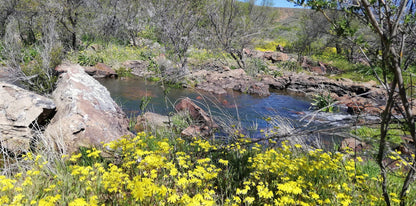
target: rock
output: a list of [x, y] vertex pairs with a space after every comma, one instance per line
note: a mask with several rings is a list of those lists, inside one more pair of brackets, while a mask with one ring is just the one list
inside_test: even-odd
[[301, 67], [305, 69], [309, 69], [314, 66], [315, 66], [313, 61], [307, 57], [306, 56], [302, 56], [300, 61], [301, 63]]
[[169, 126], [169, 118], [168, 116], [164, 116], [159, 114], [150, 112], [146, 112], [146, 113], [137, 117], [137, 120], [134, 128], [136, 132], [139, 132], [144, 131], [147, 129], [151, 130], [151, 131], [162, 128], [165, 128]]
[[191, 99], [187, 98], [186, 98], [182, 100], [177, 104], [176, 103], [175, 110], [178, 112], [187, 112], [195, 124], [192, 125], [187, 128], [180, 133], [184, 136], [190, 137], [197, 136], [207, 136], [211, 134], [212, 130], [218, 128], [218, 126], [208, 114], [201, 108], [194, 103]]
[[192, 125], [188, 127], [181, 132], [181, 135], [187, 137], [199, 137], [208, 136], [210, 133], [210, 129], [206, 126], [202, 126]]
[[365, 143], [358, 140], [354, 138], [346, 138], [348, 139], [344, 139], [341, 143], [341, 147], [338, 149], [341, 151], [346, 151], [348, 147], [349, 148], [356, 152], [361, 151], [367, 147], [367, 145]]
[[42, 129], [55, 113], [55, 105], [52, 100], [10, 84], [0, 82], [0, 143], [1, 147], [15, 154], [28, 151], [30, 148], [30, 144], [34, 139], [34, 129]]
[[325, 69], [327, 68], [318, 66], [316, 67], [310, 67], [309, 71], [314, 73], [321, 74], [326, 74], [326, 70]]
[[205, 91], [220, 95], [228, 92], [225, 90], [233, 90], [251, 94], [256, 94], [262, 96], [266, 96], [270, 95], [269, 89], [269, 85], [258, 81], [247, 75], [245, 71], [242, 69], [226, 70], [221, 68], [217, 71], [210, 71], [202, 70], [194, 72], [190, 78], [200, 83], [196, 84], [195, 88]]
[[271, 76], [267, 75], [266, 75], [262, 77], [262, 81], [261, 82], [270, 86], [270, 88], [275, 89], [277, 89], [282, 90], [287, 88], [289, 81], [289, 79], [287, 78], [275, 78]]
[[227, 91], [221, 87], [213, 83], [205, 82], [204, 82], [196, 85], [196, 88], [204, 91], [219, 95], [222, 95], [227, 93]]
[[95, 78], [117, 78], [118, 75], [117, 74], [112, 68], [102, 63], [98, 63], [93, 67], [86, 67], [85, 70], [86, 73]]
[[348, 113], [353, 115], [363, 113], [375, 115], [378, 115], [382, 113], [383, 109], [375, 105], [367, 99], [358, 97], [352, 97], [354, 98], [349, 98], [347, 99], [349, 100], [341, 102], [347, 106], [347, 111]]
[[269, 96], [270, 94], [269, 90], [269, 86], [270, 85], [259, 82], [241, 82], [240, 84], [236, 84], [233, 89], [234, 90], [249, 94], [256, 94], [260, 96]]
[[74, 152], [80, 147], [100, 146], [105, 143], [115, 140], [124, 135], [132, 135], [128, 130], [128, 120], [126, 116], [119, 106], [113, 101], [108, 90], [92, 77], [86, 74], [81, 66], [77, 65], [61, 65], [56, 69], [63, 72], [60, 76], [55, 90], [52, 95], [58, 111], [46, 129], [45, 134], [54, 144], [56, 148], [67, 154]]
[[16, 72], [14, 72], [12, 68], [8, 67], [4, 67], [0, 66], [0, 81], [6, 82], [10, 82], [9, 83], [16, 80], [16, 76], [17, 76]]
[[131, 69], [131, 73], [136, 76], [143, 77], [149, 77], [155, 75], [155, 72], [152, 71], [148, 71], [149, 63], [150, 62], [139, 60], [129, 60], [122, 63], [122, 65], [127, 69]]
[[201, 108], [194, 103], [189, 97], [182, 99], [179, 103], [175, 105], [175, 110], [178, 112], [188, 112], [192, 120], [199, 124], [205, 125], [211, 128], [217, 128], [218, 126], [208, 114]]
[[272, 63], [283, 61], [288, 61], [289, 59], [288, 55], [284, 53], [280, 52], [265, 52], [263, 56], [264, 59], [272, 61]]
[[251, 49], [245, 48], [243, 50], [243, 54], [247, 55], [248, 56], [252, 56], [252, 54], [250, 50]]

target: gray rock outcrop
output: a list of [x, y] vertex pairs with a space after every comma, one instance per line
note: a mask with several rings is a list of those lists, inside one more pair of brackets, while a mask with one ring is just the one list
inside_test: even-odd
[[0, 147], [12, 153], [17, 154], [28, 151], [30, 147], [31, 142], [34, 141], [34, 130], [39, 130], [46, 124], [55, 113], [55, 105], [52, 100], [28, 91], [14, 85], [0, 82]]
[[82, 146], [99, 146], [103, 143], [112, 141], [122, 136], [131, 134], [128, 130], [128, 120], [125, 114], [117, 104], [112, 99], [108, 90], [92, 77], [86, 74], [83, 67], [76, 65], [61, 65], [56, 70], [62, 72], [56, 88], [52, 95], [58, 111], [45, 131], [45, 136], [54, 142], [56, 149], [60, 150], [64, 153], [70, 153]]

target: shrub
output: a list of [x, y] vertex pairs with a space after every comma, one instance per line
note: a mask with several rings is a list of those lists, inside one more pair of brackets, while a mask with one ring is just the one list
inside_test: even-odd
[[59, 45], [56, 45], [49, 50], [49, 51], [44, 48], [34, 47], [29, 47], [23, 52], [23, 56], [24, 62], [22, 62], [22, 71], [27, 78], [23, 80], [23, 84], [30, 90], [40, 94], [46, 94], [50, 93], [54, 90], [56, 82], [59, 79], [55, 73], [54, 68], [60, 64], [62, 60], [63, 56], [63, 47]]
[[268, 65], [262, 60], [258, 58], [251, 58], [247, 61], [245, 70], [248, 75], [252, 76], [256, 76], [257, 74], [266, 73], [268, 72]]

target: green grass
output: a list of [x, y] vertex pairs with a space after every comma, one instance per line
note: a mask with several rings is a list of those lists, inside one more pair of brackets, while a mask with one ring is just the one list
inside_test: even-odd
[[80, 64], [84, 66], [93, 66], [100, 62], [105, 64], [111, 67], [116, 70], [123, 69], [122, 63], [128, 60], [148, 60], [156, 55], [153, 52], [146, 48], [140, 48], [111, 42], [106, 45], [102, 45], [97, 51], [89, 48], [81, 51], [69, 53], [68, 57], [67, 57], [69, 61]]

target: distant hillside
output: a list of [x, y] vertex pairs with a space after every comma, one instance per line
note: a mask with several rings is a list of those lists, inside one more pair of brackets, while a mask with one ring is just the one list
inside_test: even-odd
[[276, 21], [283, 23], [287, 23], [295, 21], [298, 21], [302, 16], [303, 15], [308, 12], [312, 12], [312, 11], [308, 9], [298, 8], [274, 8], [272, 9], [277, 10], [278, 14]]

